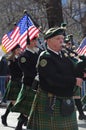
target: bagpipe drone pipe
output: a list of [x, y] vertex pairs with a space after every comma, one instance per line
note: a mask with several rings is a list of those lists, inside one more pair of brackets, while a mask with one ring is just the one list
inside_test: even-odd
[[75, 50], [69, 48], [64, 45], [63, 46], [63, 51], [65, 51], [66, 52], [68, 56], [72, 61], [75, 65], [75, 69], [76, 77], [79, 77], [84, 79], [82, 80], [86, 80], [86, 78], [84, 78], [84, 73], [86, 73], [86, 56], [82, 55], [81, 56], [76, 53]]

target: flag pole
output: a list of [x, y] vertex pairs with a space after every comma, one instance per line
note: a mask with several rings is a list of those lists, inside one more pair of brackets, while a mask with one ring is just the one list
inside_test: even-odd
[[[38, 28], [40, 33], [44, 35], [44, 34], [41, 29], [42, 27], [38, 25], [38, 22], [37, 24], [33, 18], [32, 18], [30, 14], [27, 13], [27, 10], [24, 10], [24, 14], [27, 15], [27, 28], [28, 26], [28, 18], [29, 16], [36, 28]], [[28, 28], [27, 30], [27, 42], [30, 42], [30, 39], [28, 33]], [[38, 37], [38, 40], [42, 48], [45, 50], [45, 49], [41, 43], [40, 39]]]
[[39, 28], [39, 27], [38, 23], [35, 22], [33, 18], [32, 18], [30, 14], [27, 13], [27, 10], [24, 10], [24, 14], [28, 14], [26, 15], [29, 16], [33, 22], [36, 27]]
[[28, 18], [27, 10], [24, 10], [23, 12], [25, 16], [26, 14], [27, 18], [27, 43], [30, 44], [30, 39], [28, 33], [28, 26], [29, 28], [28, 22]]
[[40, 33], [45, 34], [40, 30], [42, 27], [38, 25], [38, 22], [37, 24], [33, 18], [32, 18], [30, 14], [27, 13], [27, 10], [24, 10], [24, 14], [28, 14], [26, 15], [29, 16], [32, 21], [33, 21], [34, 25], [38, 28], [40, 32]]

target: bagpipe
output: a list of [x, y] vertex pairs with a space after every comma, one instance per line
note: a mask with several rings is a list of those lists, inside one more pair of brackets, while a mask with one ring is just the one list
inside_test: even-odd
[[[86, 80], [86, 78], [84, 78], [84, 73], [86, 73], [86, 56], [84, 55], [79, 55], [76, 50], [74, 44], [75, 46], [75, 43], [73, 39], [73, 35], [71, 34], [69, 35], [65, 35], [65, 40], [64, 41], [65, 43], [63, 45], [63, 51], [64, 51], [67, 56], [68, 54], [68, 56], [72, 61], [75, 65], [75, 70], [76, 76], [83, 78], [83, 80]], [[71, 47], [68, 47], [67, 44], [69, 41], [71, 43]], [[66, 27], [66, 24], [65, 25]]]
[[86, 56], [84, 55], [80, 55], [74, 50], [72, 49], [74, 48], [69, 48], [65, 46], [67, 45], [63, 44], [63, 50], [64, 54], [65, 54], [71, 59], [75, 66], [75, 70], [76, 76], [77, 77], [83, 78], [83, 80], [86, 80], [86, 78], [84, 78], [84, 73], [86, 73]]

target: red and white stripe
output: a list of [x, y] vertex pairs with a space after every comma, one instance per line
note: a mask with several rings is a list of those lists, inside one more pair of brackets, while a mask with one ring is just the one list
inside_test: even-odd
[[9, 38], [7, 34], [5, 34], [2, 39], [2, 44], [6, 50], [8, 52], [12, 50], [18, 43], [18, 42], [11, 40]]
[[27, 41], [27, 36], [29, 35], [30, 40], [31, 40], [36, 36], [39, 34], [39, 29], [34, 26], [32, 26], [27, 29], [29, 30], [27, 30], [21, 35], [20, 36], [20, 31], [19, 27], [16, 27], [12, 33], [11, 32], [10, 39], [9, 38], [7, 34], [4, 35], [2, 39], [2, 43], [5, 48], [7, 52], [11, 51], [18, 43], [21, 47], [22, 48], [24, 49], [26, 47]]
[[79, 48], [75, 51], [80, 55], [86, 55], [86, 46], [85, 46], [81, 49]]

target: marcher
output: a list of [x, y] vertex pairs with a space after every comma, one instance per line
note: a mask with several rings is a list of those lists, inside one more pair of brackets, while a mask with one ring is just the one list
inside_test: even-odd
[[[58, 28], [51, 28], [45, 33], [45, 37], [47, 44], [47, 50], [41, 53], [39, 57], [37, 65], [38, 66], [37, 68], [39, 76], [39, 87], [40, 91], [38, 95], [38, 100], [35, 108], [33, 114], [33, 119], [32, 126], [31, 130], [66, 130], [78, 130], [76, 115], [76, 112], [74, 107], [73, 92], [75, 85], [76, 85], [80, 87], [82, 83], [82, 78], [76, 77], [75, 74], [75, 67], [71, 60], [67, 57], [65, 56], [63, 51], [62, 50], [62, 45], [64, 41], [63, 30], [64, 29]], [[69, 106], [71, 106], [71, 108], [67, 110], [67, 106], [66, 107], [63, 105], [67, 104]], [[66, 100], [66, 104], [65, 102]]]
[[17, 96], [21, 88], [21, 82], [22, 76], [22, 72], [19, 66], [18, 62], [18, 58], [21, 51], [21, 49], [19, 45], [16, 45], [12, 50], [12, 55], [9, 56], [8, 60], [8, 64], [11, 78], [8, 83], [7, 86], [7, 88], [5, 94], [3, 98], [3, 101], [5, 99], [10, 101], [10, 102], [4, 114], [4, 115], [1, 116], [1, 120], [3, 125], [7, 126], [7, 117], [10, 112], [11, 107], [12, 107], [15, 102], [17, 98]]
[[22, 87], [16, 102], [11, 110], [13, 111], [11, 112], [20, 112], [21, 114], [21, 115], [18, 122], [16, 127], [15, 130], [22, 130], [22, 127], [27, 120], [31, 106], [35, 93], [31, 88], [32, 84], [37, 72], [36, 69], [36, 65], [39, 53], [39, 50], [37, 46], [37, 40], [38, 36], [34, 37], [30, 42], [29, 40], [26, 46], [26, 50], [22, 54], [19, 59], [19, 63], [21, 68], [24, 75], [23, 76], [23, 80]]
[[[86, 114], [85, 116], [84, 112], [82, 108], [81, 95], [81, 88], [77, 87], [74, 91], [75, 91], [74, 94], [73, 98], [75, 99], [75, 104], [77, 108], [79, 114], [78, 119], [81, 120], [86, 120]], [[71, 40], [70, 37], [72, 34], [71, 35], [67, 35], [65, 39], [65, 44], [67, 51], [67, 53], [70, 58], [74, 63], [75, 64], [77, 64], [78, 63], [80, 59], [76, 57], [78, 56], [75, 55], [75, 49], [74, 45], [73, 45]]]
[[[82, 105], [84, 106], [82, 107], [83, 108], [83, 111], [86, 111], [86, 91], [85, 92], [84, 96], [82, 97], [81, 101], [82, 101]], [[86, 34], [85, 33], [81, 43], [85, 43], [86, 40]], [[86, 90], [86, 86], [85, 86], [85, 90]], [[86, 81], [85, 81], [85, 84], [86, 84]], [[86, 80], [86, 79], [85, 80]]]

